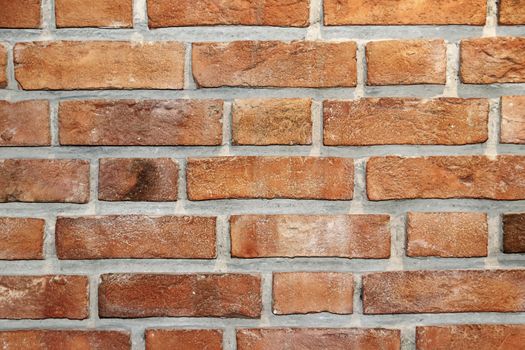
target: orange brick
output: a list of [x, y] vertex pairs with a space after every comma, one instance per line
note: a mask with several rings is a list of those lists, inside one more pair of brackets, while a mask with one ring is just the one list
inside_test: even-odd
[[0, 44], [0, 88], [4, 88], [8, 85], [7, 78], [7, 49], [4, 45]]
[[41, 0], [0, 0], [0, 7], [2, 10], [0, 13], [0, 28], [40, 28], [41, 24]]
[[0, 331], [0, 342], [7, 349], [32, 349], [36, 350], [57, 349], [101, 350], [105, 349], [120, 350], [131, 350], [131, 341], [129, 332], [119, 331], [97, 330], [52, 330], [31, 329], [27, 330]]
[[12, 102], [4, 101], [0, 101], [0, 146], [45, 146], [51, 144], [50, 127], [50, 117], [49, 102], [41, 100], [33, 100], [31, 101]]
[[16, 218], [0, 217], [0, 259], [7, 260], [32, 260], [43, 259], [43, 248], [45, 221], [41, 219], [23, 218]]
[[92, 0], [88, 1], [82, 0], [55, 0], [55, 8], [56, 24], [58, 28], [79, 27], [99, 27], [122, 28], [131, 28], [133, 25], [133, 17], [132, 0], [114, 0], [110, 1], [104, 0]]
[[521, 25], [525, 24], [525, 0], [499, 0], [499, 23], [505, 25]]
[[146, 346], [146, 350], [162, 350], [166, 349], [177, 350], [222, 350], [223, 335], [221, 330], [190, 330], [168, 329], [149, 329], [145, 331]]
[[501, 101], [501, 118], [502, 116], [501, 125], [501, 143], [525, 144], [525, 96], [504, 96]]

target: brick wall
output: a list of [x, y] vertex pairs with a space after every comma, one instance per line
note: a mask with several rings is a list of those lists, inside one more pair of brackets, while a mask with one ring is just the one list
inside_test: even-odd
[[230, 0], [0, 0], [0, 343], [4, 349], [133, 349], [316, 350], [321, 349], [524, 350], [525, 336], [525, 1], [521, 0]]

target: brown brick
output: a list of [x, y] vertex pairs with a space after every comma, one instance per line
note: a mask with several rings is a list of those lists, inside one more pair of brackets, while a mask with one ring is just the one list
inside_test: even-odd
[[223, 334], [221, 330], [190, 330], [168, 329], [149, 329], [145, 331], [146, 346], [146, 350], [163, 350], [167, 349], [174, 350], [222, 350]]
[[43, 259], [43, 246], [45, 222], [43, 219], [21, 218], [16, 218], [0, 217], [0, 259], [7, 260], [32, 260]]
[[89, 305], [88, 284], [88, 279], [84, 276], [72, 276], [50, 275], [48, 276], [0, 276], [0, 284], [2, 293], [0, 295], [0, 318], [9, 319], [36, 319], [57, 318], [84, 319], [89, 316], [88, 303]]
[[525, 342], [525, 325], [495, 325], [491, 324], [475, 325], [452, 325], [436, 326], [416, 327], [417, 350], [448, 350], [452, 349], [471, 350], [492, 350], [496, 349], [507, 350], [517, 350], [522, 349]]
[[374, 200], [433, 198], [468, 198], [506, 200], [525, 199], [525, 184], [522, 171], [525, 167], [525, 156], [502, 155], [494, 158], [483, 156], [439, 156], [416, 158], [405, 158], [392, 156], [386, 157], [374, 157], [369, 160], [367, 166], [367, 190], [369, 199]]
[[114, 0], [110, 1], [104, 0], [92, 0], [88, 1], [82, 0], [55, 0], [55, 6], [56, 24], [58, 28], [79, 27], [99, 27], [122, 28], [131, 28], [133, 25], [133, 19], [132, 0]]
[[395, 1], [385, 0], [324, 0], [324, 25], [422, 25], [426, 24], [445, 25], [453, 24], [460, 25], [484, 25], [486, 20], [486, 0], [417, 0], [399, 0]]
[[487, 216], [485, 213], [475, 213], [408, 213], [407, 236], [407, 255], [413, 257], [424, 257], [428, 256], [445, 257], [480, 257], [487, 256], [488, 235]]
[[237, 41], [226, 43], [193, 43], [192, 59], [193, 75], [199, 87], [305, 87], [318, 88], [337, 87], [352, 87], [356, 85], [356, 42], [326, 42], [304, 41], [285, 42], [273, 41]]
[[0, 160], [0, 202], [55, 202], [78, 203], [86, 203], [89, 199], [89, 161], [80, 160], [54, 159], [9, 159], [5, 160]]
[[35, 100], [31, 101], [12, 102], [4, 101], [0, 101], [0, 146], [41, 146], [50, 145], [51, 141], [50, 130], [50, 125], [49, 102], [40, 100]]
[[0, 13], [0, 28], [39, 28], [41, 25], [41, 0], [0, 0], [0, 7], [2, 10]]
[[460, 57], [460, 75], [463, 83], [472, 84], [513, 83], [525, 83], [525, 37], [494, 37], [492, 38], [480, 38], [464, 40], [461, 42]]
[[379, 41], [371, 42], [366, 45], [367, 77], [367, 85], [399, 85], [422, 84], [439, 84], [444, 85], [446, 81], [446, 46], [443, 40], [392, 40], [388, 41]]
[[56, 225], [56, 238], [57, 256], [61, 259], [92, 259], [115, 258], [198, 258], [207, 259], [214, 258], [216, 254], [216, 221], [215, 217], [163, 216], [158, 217], [137, 215], [115, 215], [113, 216], [95, 216], [72, 218], [58, 217]]
[[516, 25], [525, 24], [525, 0], [499, 0], [499, 23], [505, 25]]
[[286, 157], [240, 157], [189, 158], [187, 168], [187, 191], [189, 200], [237, 199], [246, 198], [264, 198], [268, 199], [277, 198], [338, 200], [351, 199], [353, 195], [353, 160], [344, 158]]
[[7, 50], [5, 46], [1, 44], [0, 45], [0, 88], [5, 88], [7, 85]]
[[404, 271], [373, 273], [363, 276], [363, 305], [365, 314], [434, 313], [477, 312], [514, 312], [525, 311], [525, 270], [480, 270], [442, 271]]
[[92, 330], [52, 330], [31, 329], [25, 330], [0, 331], [0, 343], [7, 349], [20, 350], [24, 349], [39, 350], [62, 349], [95, 350], [103, 350], [107, 349], [118, 350], [131, 350], [131, 345], [130, 334], [122, 331]]
[[393, 144], [427, 144], [460, 145], [486, 142], [488, 135], [488, 116], [489, 110], [488, 101], [483, 99], [438, 98], [434, 99], [398, 98], [367, 98], [358, 100], [344, 101], [324, 101], [324, 144], [331, 146], [343, 145], [354, 146]]
[[133, 318], [152, 317], [235, 317], [258, 318], [261, 313], [261, 283], [259, 275], [237, 274], [192, 274], [180, 275], [146, 274], [107, 274], [102, 276], [102, 281], [99, 287], [99, 317]]
[[382, 329], [357, 329], [345, 328], [335, 329], [325, 328], [321, 329], [311, 328], [269, 328], [267, 329], [243, 329], [237, 330], [237, 342], [238, 350], [267, 350], [282, 349], [285, 343], [287, 350], [321, 349], [340, 350], [356, 349], [363, 350], [399, 350], [401, 345], [400, 336], [400, 331], [396, 330]]
[[351, 314], [353, 311], [353, 276], [349, 273], [325, 272], [294, 272], [290, 273], [273, 273], [273, 314], [302, 314], [309, 313], [328, 312], [338, 314]]
[[296, 27], [306, 27], [309, 23], [309, 0], [295, 0], [291, 1], [275, 0], [230, 0], [226, 2], [219, 0], [148, 0], [148, 7], [149, 27], [154, 28], [177, 26], [229, 25], [289, 26]]
[[519, 213], [517, 214], [507, 214], [503, 215], [503, 251], [506, 253], [525, 253], [525, 213]]
[[176, 42], [148, 42], [144, 43], [134, 42], [102, 41], [57, 41], [55, 42], [33, 42], [16, 44], [14, 50], [15, 72], [16, 78], [23, 90], [64, 90], [87, 89], [183, 89], [184, 46]]
[[502, 116], [501, 127], [501, 143], [506, 143], [525, 144], [525, 96], [504, 96], [501, 101], [501, 112]]
[[232, 216], [230, 220], [232, 253], [234, 257], [248, 258], [265, 257], [336, 257], [359, 258], [388, 258], [390, 254], [390, 232], [389, 223], [390, 219], [388, 215], [338, 215], [334, 216], [310, 215], [244, 215], [240, 216]]
[[68, 145], [153, 146], [153, 145], [166, 146], [220, 145], [222, 141], [222, 126], [223, 100], [90, 100], [88, 101], [69, 101], [61, 102], [59, 108], [60, 144]]
[[178, 180], [179, 170], [177, 161], [169, 158], [162, 158], [148, 159], [144, 158], [122, 159], [109, 158], [111, 159], [100, 159], [98, 200], [113, 201], [176, 201], [178, 194]]
[[309, 145], [312, 141], [311, 99], [304, 99], [296, 98], [294, 99], [253, 99], [235, 100], [233, 104], [232, 117], [232, 143], [238, 145]]

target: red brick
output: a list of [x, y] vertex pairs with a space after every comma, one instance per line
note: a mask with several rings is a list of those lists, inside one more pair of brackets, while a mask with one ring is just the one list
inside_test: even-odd
[[49, 102], [41, 100], [26, 101], [16, 102], [0, 101], [0, 146], [43, 146], [50, 145], [51, 141], [50, 130], [50, 121]]
[[505, 25], [521, 25], [525, 24], [525, 0], [499, 0], [499, 23]]
[[152, 146], [154, 145], [165, 146], [221, 145], [222, 141], [222, 126], [223, 100], [88, 100], [86, 101], [69, 101], [61, 102], [59, 108], [60, 144], [67, 145]]
[[79, 27], [99, 27], [122, 28], [131, 28], [133, 25], [133, 17], [132, 0], [114, 0], [110, 1], [104, 0], [92, 0], [88, 1], [82, 0], [55, 0], [55, 8], [56, 24], [58, 28]]
[[525, 343], [525, 325], [499, 325], [486, 324], [482, 325], [454, 325], [416, 327], [417, 350], [448, 350], [452, 349], [471, 350], [492, 350], [496, 349], [507, 350], [517, 350], [522, 348]]
[[516, 312], [525, 311], [525, 270], [479, 270], [445, 271], [401, 271], [366, 274], [363, 278], [363, 305], [365, 314], [434, 313], [479, 312]]
[[81, 276], [71, 276], [50, 275], [46, 276], [0, 276], [0, 318], [7, 319], [38, 319], [55, 318], [84, 319], [89, 316], [88, 306], [89, 302], [88, 281], [87, 277]]
[[109, 317], [124, 318], [160, 317], [235, 317], [258, 318], [261, 313], [261, 284], [260, 277], [256, 275], [240, 274], [197, 274], [175, 275], [149, 274], [107, 274], [102, 276], [102, 281], [99, 287], [99, 316], [105, 318]]
[[17, 81], [24, 90], [62, 90], [91, 89], [183, 89], [184, 49], [182, 43], [172, 42], [147, 42], [89, 41], [56, 41], [54, 42], [32, 42], [16, 44], [14, 51], [15, 73]]
[[137, 215], [115, 215], [113, 216], [95, 216], [71, 218], [58, 217], [56, 225], [56, 236], [57, 256], [61, 259], [93, 259], [116, 258], [198, 258], [207, 259], [214, 258], [216, 254], [216, 221], [215, 217], [162, 216], [158, 217]]
[[7, 349], [20, 350], [24, 349], [39, 350], [62, 349], [89, 350], [104, 350], [108, 349], [117, 350], [131, 350], [130, 333], [122, 331], [94, 330], [52, 330], [30, 329], [24, 330], [0, 331], [0, 343]]
[[488, 101], [483, 99], [469, 99], [447, 98], [428, 99], [405, 98], [367, 98], [358, 100], [344, 101], [324, 101], [324, 144], [331, 146], [343, 145], [354, 146], [393, 144], [427, 144], [460, 145], [486, 142], [488, 135], [488, 118], [489, 110]]
[[41, 219], [23, 218], [16, 218], [0, 217], [0, 259], [7, 260], [32, 260], [43, 259], [43, 246], [45, 221]]
[[187, 179], [188, 199], [193, 200], [206, 200], [236, 198], [268, 198], [317, 199], [338, 200], [351, 199], [353, 195], [353, 160], [344, 158], [286, 157], [249, 157], [189, 158], [187, 169]]
[[518, 213], [516, 214], [507, 214], [503, 215], [503, 251], [506, 253], [525, 253], [525, 213]]
[[472, 84], [515, 83], [525, 83], [525, 37], [493, 37], [491, 38], [480, 38], [464, 40], [461, 42], [460, 57], [460, 76], [463, 83]]
[[237, 41], [226, 43], [193, 43], [192, 59], [193, 75], [199, 87], [308, 87], [312, 88], [343, 87], [352, 87], [356, 85], [356, 42], [337, 42], [303, 41], [284, 42], [274, 41]]
[[5, 46], [1, 44], [0, 45], [0, 88], [4, 88], [8, 85], [7, 78], [7, 50]]
[[282, 349], [285, 345], [287, 350], [323, 349], [338, 350], [358, 349], [361, 350], [399, 350], [401, 345], [400, 334], [399, 330], [377, 329], [354, 329], [348, 328], [334, 329], [326, 328], [322, 329], [316, 328], [271, 328], [266, 329], [242, 329], [237, 331], [237, 350], [267, 350]]
[[407, 238], [407, 255], [414, 257], [436, 256], [437, 257], [480, 257], [487, 256], [488, 235], [487, 216], [485, 213], [408, 213]]
[[400, 85], [423, 84], [439, 84], [444, 85], [446, 81], [446, 46], [443, 40], [392, 40], [388, 41], [379, 41], [371, 42], [366, 45], [367, 77], [367, 85]]
[[369, 199], [374, 200], [432, 198], [467, 198], [505, 200], [512, 200], [525, 199], [525, 186], [522, 169], [525, 169], [525, 156], [502, 155], [494, 158], [482, 156], [440, 156], [416, 158], [388, 157], [374, 157], [369, 160], [367, 166], [367, 190]]
[[178, 180], [179, 170], [177, 161], [169, 158], [162, 158], [148, 159], [144, 158], [122, 159], [109, 158], [100, 160], [98, 200], [113, 201], [176, 201], [178, 194]]
[[510, 96], [508, 97], [502, 97], [501, 104], [501, 112], [502, 116], [501, 125], [501, 143], [525, 144], [525, 96]]
[[174, 350], [222, 350], [223, 334], [221, 330], [189, 330], [167, 329], [149, 329], [145, 331], [146, 345], [146, 350], [163, 350], [167, 349]]
[[84, 160], [48, 159], [9, 159], [5, 160], [0, 160], [0, 202], [54, 202], [77, 203], [86, 203], [89, 199], [89, 162]]
[[323, 272], [294, 272], [290, 273], [273, 273], [273, 314], [299, 314], [324, 312], [328, 312], [338, 314], [351, 314], [353, 311], [353, 276], [349, 273]]
[[304, 99], [296, 98], [294, 99], [253, 99], [235, 100], [233, 104], [232, 115], [232, 143], [238, 145], [309, 145], [312, 141], [311, 99]]
[[149, 27], [154, 28], [177, 26], [236, 25], [282, 26], [305, 27], [309, 25], [309, 0], [296, 0], [292, 1], [274, 0], [230, 0], [226, 2], [219, 0], [148, 0], [148, 7]]
[[336, 257], [359, 258], [388, 258], [390, 254], [390, 240], [389, 215], [339, 215], [335, 216], [309, 215], [245, 215], [239, 216], [233, 215], [230, 220], [231, 234], [232, 256], [244, 258], [269, 257]]
[[40, 28], [41, 24], [41, 0], [0, 0], [0, 7], [2, 10], [0, 13], [0, 28]]
[[460, 25], [484, 25], [486, 20], [486, 0], [442, 0], [438, 1], [432, 0], [399, 0], [395, 1], [385, 0], [324, 0], [324, 25], [422, 25], [426, 24], [445, 25], [453, 24]]

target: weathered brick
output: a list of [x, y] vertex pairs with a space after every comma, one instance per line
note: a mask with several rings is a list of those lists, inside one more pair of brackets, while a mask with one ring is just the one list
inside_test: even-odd
[[58, 28], [79, 27], [99, 27], [122, 28], [131, 28], [133, 25], [133, 17], [132, 0], [114, 0], [110, 1], [104, 0], [92, 0], [88, 1], [82, 0], [55, 0], [55, 7], [56, 25]]
[[488, 136], [488, 118], [489, 110], [488, 101], [483, 99], [469, 99], [447, 98], [427, 99], [405, 98], [367, 98], [358, 100], [340, 101], [325, 101], [323, 106], [324, 124], [324, 144], [331, 146], [344, 145], [355, 146], [391, 144], [429, 144], [460, 145], [486, 142]]
[[516, 214], [507, 214], [503, 215], [503, 251], [506, 253], [525, 253], [525, 213], [518, 213]]
[[453, 24], [460, 25], [484, 25], [486, 20], [486, 0], [442, 0], [438, 1], [432, 0], [399, 0], [395, 1], [385, 0], [324, 0], [324, 25], [422, 25], [426, 24], [445, 25]]
[[2, 10], [0, 13], [0, 28], [39, 28], [41, 25], [41, 0], [0, 0], [0, 7]]
[[525, 167], [525, 156], [502, 155], [494, 158], [483, 156], [439, 156], [415, 158], [405, 158], [392, 156], [384, 157], [372, 157], [367, 164], [367, 190], [369, 199], [377, 200], [429, 198], [469, 198], [503, 200], [510, 200], [525, 199], [525, 184], [522, 171]]
[[300, 314], [320, 312], [328, 312], [338, 314], [351, 314], [353, 311], [353, 275], [349, 273], [323, 272], [294, 272], [290, 273], [273, 273], [273, 314]]
[[222, 126], [223, 100], [89, 100], [87, 101], [65, 101], [60, 103], [59, 110], [60, 144], [68, 145], [153, 146], [153, 145], [166, 146], [220, 145], [222, 141]]
[[307, 145], [312, 143], [312, 136], [311, 99], [304, 99], [297, 98], [293, 99], [251, 99], [235, 100], [233, 104], [232, 115], [232, 143], [238, 145]]
[[513, 83], [525, 83], [525, 37], [493, 37], [491, 38], [481, 38], [462, 40], [460, 47], [460, 76], [463, 83], [472, 84]]
[[0, 217], [0, 259], [7, 260], [30, 260], [43, 259], [43, 246], [45, 222], [43, 219], [23, 218]]
[[130, 333], [122, 331], [96, 330], [56, 330], [34, 329], [18, 330], [0, 331], [0, 342], [5, 349], [20, 350], [26, 349], [37, 350], [66, 349], [91, 350], [105, 350], [109, 349], [116, 350], [131, 350]]
[[7, 85], [7, 50], [5, 46], [1, 44], [0, 45], [0, 88], [5, 88]]
[[50, 145], [51, 141], [50, 130], [50, 125], [49, 102], [41, 100], [34, 100], [30, 101], [12, 102], [4, 101], [0, 101], [0, 146], [41, 146]]
[[176, 201], [178, 194], [178, 182], [179, 170], [177, 161], [169, 158], [157, 158], [153, 159], [139, 158], [118, 159], [112, 158], [100, 159], [98, 196], [99, 200], [112, 201]]
[[172, 42], [149, 42], [141, 43], [137, 42], [101, 41], [56, 41], [54, 42], [32, 42], [16, 44], [14, 50], [15, 76], [22, 89], [27, 90], [123, 89], [183, 89], [184, 49], [182, 43]]
[[214, 258], [216, 254], [216, 217], [167, 216], [115, 215], [111, 216], [94, 216], [73, 218], [69, 217], [58, 217], [56, 225], [56, 240], [57, 256], [61, 259], [92, 259], [115, 258], [198, 258], [207, 259]]
[[317, 87], [321, 88], [334, 87], [352, 87], [356, 85], [356, 42], [333, 42], [299, 41], [288, 42], [270, 41], [238, 41], [226, 43], [193, 43], [192, 59], [193, 75], [199, 87], [219, 87], [223, 86], [236, 87]]
[[522, 348], [525, 343], [525, 325], [503, 324], [487, 324], [479, 325], [476, 324], [472, 325], [452, 325], [434, 326], [416, 327], [416, 334], [417, 350], [448, 350], [452, 349], [471, 350], [492, 350], [496, 349], [507, 350], [517, 350]]
[[259, 275], [237, 274], [197, 274], [175, 275], [149, 274], [107, 274], [102, 276], [102, 281], [99, 287], [99, 317], [137, 318], [148, 317], [236, 317], [255, 318], [260, 317], [262, 307], [261, 302], [261, 283]]
[[45, 159], [7, 159], [5, 160], [0, 160], [0, 202], [55, 202], [78, 203], [86, 203], [89, 199], [89, 162], [82, 160], [73, 160], [61, 159], [57, 160]]
[[357, 349], [362, 350], [374, 350], [378, 349], [387, 350], [399, 350], [401, 345], [400, 334], [400, 330], [378, 329], [326, 328], [319, 329], [319, 328], [270, 328], [266, 329], [243, 329], [237, 330], [237, 342], [238, 350], [267, 350], [282, 349], [285, 343], [287, 350], [322, 349], [339, 350]]
[[505, 25], [516, 25], [525, 24], [525, 0], [499, 0], [499, 23]]
[[501, 136], [500, 134], [501, 143], [506, 143], [525, 144], [525, 96], [506, 96], [501, 98]]
[[88, 279], [84, 276], [75, 276], [49, 275], [47, 276], [0, 276], [1, 293], [0, 296], [0, 318], [9, 319], [38, 319], [55, 318], [84, 319], [88, 317], [89, 313], [88, 306], [89, 302], [88, 289]]
[[222, 350], [223, 334], [221, 330], [190, 330], [168, 329], [149, 329], [145, 331], [146, 350], [162, 350], [166, 349], [177, 350]]
[[309, 0], [230, 0], [226, 2], [218, 0], [148, 0], [148, 7], [149, 27], [154, 28], [177, 26], [229, 25], [289, 26], [296, 27], [306, 27], [309, 23]]
[[237, 157], [189, 158], [187, 166], [187, 191], [189, 200], [201, 200], [249, 198], [268, 198], [317, 199], [338, 200], [351, 199], [353, 195], [353, 160], [345, 158], [285, 157], [264, 157], [241, 156]]
[[390, 254], [390, 232], [389, 223], [390, 219], [388, 215], [242, 215], [238, 216], [234, 215], [230, 218], [231, 234], [232, 256], [243, 258], [270, 257], [336, 257], [359, 258], [388, 258]]
[[449, 213], [408, 213], [407, 238], [407, 255], [414, 257], [436, 256], [439, 257], [480, 257], [487, 256], [488, 232], [487, 215], [484, 213]]
[[477, 270], [442, 271], [401, 271], [365, 274], [363, 278], [363, 309], [365, 314], [434, 313], [477, 312], [514, 312], [525, 311], [525, 270]]
[[379, 41], [371, 42], [366, 45], [367, 77], [367, 85], [399, 85], [422, 84], [439, 84], [444, 85], [446, 81], [446, 48], [444, 40], [391, 40], [387, 41]]

